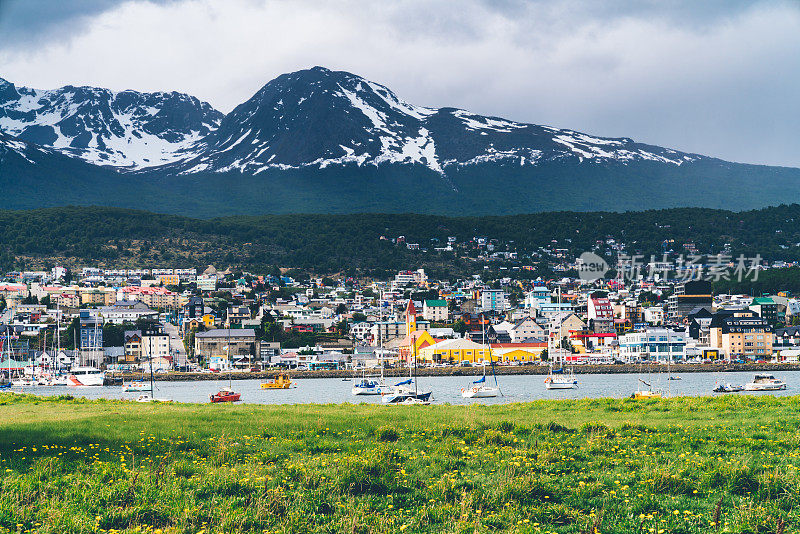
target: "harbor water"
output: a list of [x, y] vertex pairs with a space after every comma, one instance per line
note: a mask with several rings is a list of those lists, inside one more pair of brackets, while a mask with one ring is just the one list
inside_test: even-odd
[[[497, 377], [503, 395], [494, 398], [478, 399], [461, 398], [460, 389], [469, 385], [479, 377], [419, 377], [419, 389], [433, 391], [433, 404], [497, 404], [549, 399], [618, 398], [628, 397], [637, 390], [640, 378], [649, 382], [666, 396], [767, 395], [794, 395], [800, 393], [800, 371], [772, 372], [776, 378], [786, 380], [787, 390], [772, 392], [747, 392], [720, 394], [711, 392], [717, 383], [745, 384], [753, 379], [754, 373], [736, 372], [688, 373], [677, 375], [681, 380], [668, 380], [666, 374], [577, 374], [578, 389], [562, 390], [546, 390], [543, 375], [509, 375]], [[242, 402], [255, 404], [352, 403], [381, 403], [381, 396], [355, 396], [350, 392], [354, 381], [338, 378], [299, 379], [291, 389], [261, 390], [259, 380], [233, 380], [233, 389], [242, 394]], [[170, 399], [176, 402], [199, 403], [209, 402], [209, 395], [228, 385], [228, 380], [211, 381], [156, 381], [154, 397]], [[99, 398], [135, 400], [140, 393], [126, 393], [121, 386], [79, 387], [58, 386], [54, 387], [37, 386], [24, 388], [23, 392], [39, 395], [70, 395], [95, 399]], [[386, 378], [387, 385], [399, 382], [403, 378]], [[494, 379], [487, 375], [487, 385], [494, 385]]]

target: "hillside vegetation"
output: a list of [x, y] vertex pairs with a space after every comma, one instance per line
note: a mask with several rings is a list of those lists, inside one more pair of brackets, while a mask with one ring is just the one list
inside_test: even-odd
[[[56, 262], [72, 265], [98, 264], [120, 266], [215, 266], [266, 270], [275, 266], [306, 269], [318, 273], [381, 274], [397, 269], [425, 267], [436, 273], [474, 273], [476, 265], [469, 259], [478, 252], [465, 249], [435, 254], [431, 248], [443, 246], [451, 235], [461, 244], [480, 236], [498, 240], [498, 250], [516, 250], [522, 256], [543, 247], [564, 248], [575, 254], [590, 250], [609, 237], [627, 243], [627, 254], [661, 255], [663, 242], [680, 253], [684, 243], [694, 243], [700, 251], [720, 252], [729, 243], [734, 254], [759, 255], [767, 259], [800, 259], [800, 204], [743, 212], [690, 208], [618, 213], [608, 212], [558, 212], [508, 216], [456, 217], [411, 214], [285, 215], [237, 216], [212, 219], [192, 218], [116, 208], [72, 207], [0, 212], [0, 269], [42, 266]], [[389, 241], [401, 235], [431, 252], [408, 250]], [[602, 254], [610, 252], [605, 244], [595, 250]]]

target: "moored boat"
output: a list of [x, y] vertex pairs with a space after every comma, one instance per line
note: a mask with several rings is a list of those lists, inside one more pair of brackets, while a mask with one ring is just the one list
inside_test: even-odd
[[[499, 393], [499, 388], [486, 385], [486, 375], [484, 374], [481, 378], [473, 382], [471, 386], [460, 388], [461, 396], [465, 398], [488, 398], [497, 397]], [[485, 372], [485, 365], [484, 370]]]
[[125, 386], [124, 391], [127, 392], [133, 392], [152, 391], [151, 385], [147, 383], [142, 380], [137, 380], [129, 383]]
[[735, 384], [727, 383], [720, 383], [711, 391], [718, 393], [723, 393], [740, 392], [744, 390], [744, 386]]
[[151, 402], [160, 402], [169, 403], [174, 402], [170, 399], [162, 398], [156, 398], [152, 397], [149, 393], [145, 393], [138, 396], [136, 402], [144, 403]]
[[787, 386], [786, 382], [781, 379], [776, 378], [770, 374], [756, 374], [752, 382], [745, 384], [744, 389], [747, 391], [772, 391], [785, 390]]
[[632, 398], [637, 399], [649, 399], [662, 398], [662, 393], [657, 391], [645, 390], [635, 392], [632, 396]]
[[70, 372], [67, 378], [67, 385], [72, 386], [104, 386], [105, 373], [99, 369], [94, 367], [74, 367]]
[[231, 402], [239, 402], [241, 399], [241, 394], [236, 392], [229, 388], [222, 388], [219, 392], [210, 395], [210, 402], [214, 403]]
[[292, 382], [290, 378], [287, 374], [281, 373], [274, 378], [265, 381], [260, 384], [260, 388], [263, 390], [280, 389], [287, 389], [292, 386]]
[[357, 396], [362, 395], [380, 395], [384, 392], [388, 392], [388, 386], [382, 386], [377, 379], [365, 376], [359, 379], [353, 385], [351, 389], [352, 394]]
[[546, 389], [550, 390], [561, 389], [574, 389], [578, 387], [578, 382], [574, 375], [574, 371], [570, 370], [569, 374], [559, 374], [563, 372], [563, 369], [556, 371], [551, 370], [551, 373], [546, 377], [544, 381]]
[[411, 385], [415, 381], [411, 378], [391, 386], [391, 391], [382, 395], [382, 402], [388, 404], [398, 404], [410, 399], [416, 399], [425, 402], [429, 401], [432, 393], [431, 391], [419, 391], [416, 387]]

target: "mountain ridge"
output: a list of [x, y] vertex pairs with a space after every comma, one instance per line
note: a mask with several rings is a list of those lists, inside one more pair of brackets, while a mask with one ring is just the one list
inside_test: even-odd
[[[576, 131], [479, 115], [453, 107], [431, 108], [406, 103], [387, 87], [350, 73], [316, 67], [277, 76], [225, 116], [197, 98], [179, 93], [115, 92], [100, 88], [67, 86], [53, 90], [28, 89], [0, 79], [0, 147], [6, 155], [0, 161], [0, 182], [10, 187], [0, 207], [12, 208], [61, 205], [66, 201], [134, 208], [146, 201], [157, 211], [208, 216], [231, 214], [306, 212], [338, 213], [368, 211], [488, 214], [503, 214], [564, 209], [621, 211], [694, 205], [713, 208], [750, 209], [800, 198], [800, 169], [742, 164], [638, 142], [626, 137], [602, 137]], [[31, 190], [46, 191], [47, 195], [31, 195]]]

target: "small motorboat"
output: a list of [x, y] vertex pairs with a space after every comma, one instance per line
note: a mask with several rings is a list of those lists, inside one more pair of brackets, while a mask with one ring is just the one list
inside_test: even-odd
[[287, 374], [281, 373], [274, 378], [267, 380], [261, 383], [260, 387], [262, 390], [281, 389], [286, 389], [291, 388], [292, 384], [291, 380]]
[[389, 391], [388, 386], [382, 384], [376, 379], [368, 377], [363, 377], [353, 384], [351, 391], [352, 394], [357, 396], [364, 395], [380, 395], [385, 392]]
[[785, 381], [776, 378], [772, 375], [768, 374], [756, 374], [752, 382], [748, 383], [744, 386], [744, 390], [749, 391], [775, 391], [788, 389]]
[[578, 387], [578, 382], [574, 375], [574, 373], [571, 369], [569, 374], [563, 374], [563, 368], [554, 372], [551, 368], [551, 373], [545, 378], [544, 382], [546, 389], [550, 390], [561, 389], [574, 389]]
[[744, 386], [728, 383], [720, 383], [711, 391], [718, 393], [725, 393], [740, 392], [744, 390]]
[[227, 388], [223, 388], [217, 393], [210, 395], [210, 402], [214, 403], [231, 402], [239, 402], [241, 399], [241, 394], [233, 391], [232, 389]]
[[683, 379], [679, 376], [670, 376], [669, 375], [668, 380], [673, 381], [679, 381]]
[[634, 393], [631, 398], [640, 400], [662, 398], [662, 393], [657, 391], [643, 390]]
[[151, 385], [148, 383], [141, 380], [137, 380], [129, 383], [125, 386], [124, 391], [127, 392], [133, 392], [152, 391]]

